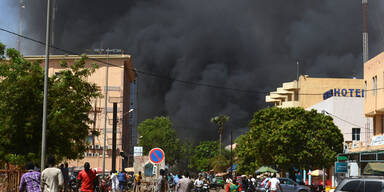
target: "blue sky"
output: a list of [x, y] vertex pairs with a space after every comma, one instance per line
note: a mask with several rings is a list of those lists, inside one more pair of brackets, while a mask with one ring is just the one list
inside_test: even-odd
[[[17, 0], [0, 0], [0, 27], [11, 31], [17, 32], [18, 30], [18, 14], [19, 12]], [[0, 42], [4, 44], [9, 48], [11, 47], [16, 48], [17, 46], [17, 39], [18, 38], [13, 35], [0, 31]]]

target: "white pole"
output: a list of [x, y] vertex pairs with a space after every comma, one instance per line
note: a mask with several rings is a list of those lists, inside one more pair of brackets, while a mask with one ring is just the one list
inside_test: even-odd
[[47, 0], [47, 11], [46, 28], [46, 32], [45, 53], [45, 67], [44, 88], [44, 93], [43, 108], [43, 112], [42, 133], [42, 142], [41, 161], [41, 170], [44, 170], [45, 166], [46, 145], [46, 138], [47, 118], [47, 98], [48, 88], [49, 58], [50, 38], [50, 0]]

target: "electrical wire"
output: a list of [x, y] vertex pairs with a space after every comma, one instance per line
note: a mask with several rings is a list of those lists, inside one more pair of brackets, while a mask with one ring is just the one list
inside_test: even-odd
[[[153, 77], [163, 79], [184, 84], [188, 84], [196, 86], [206, 87], [225, 90], [240, 92], [251, 94], [262, 94], [264, 95], [269, 94], [272, 92], [265, 91], [261, 91], [242, 89], [222, 86], [205, 83], [190, 81], [174, 78], [173, 78], [169, 76], [159, 74], [151, 72], [139, 70], [134, 68], [126, 68], [129, 70], [135, 72], [135, 73]], [[0, 27], [0, 31], [1, 31], [20, 37], [31, 41], [37, 43], [41, 45], [45, 45], [45, 42], [40, 41], [27, 36], [21, 35], [12, 31], [5, 29]], [[51, 45], [49, 47], [65, 53], [68, 54], [79, 56], [83, 55], [82, 54], [69, 50], [55, 46]], [[102, 60], [94, 58], [87, 58], [90, 60], [94, 61], [108, 65], [120, 68], [124, 68], [124, 67], [108, 62], [106, 62]], [[299, 93], [296, 95], [323, 95], [323, 93]], [[384, 88], [379, 88], [375, 89], [365, 90], [365, 92], [384, 89]]]

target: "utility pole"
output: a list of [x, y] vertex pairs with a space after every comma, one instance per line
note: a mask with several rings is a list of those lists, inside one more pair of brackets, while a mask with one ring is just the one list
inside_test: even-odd
[[233, 144], [233, 140], [232, 125], [230, 128], [230, 148], [231, 162], [230, 174], [232, 178], [233, 172], [232, 174], [233, 170], [233, 150], [232, 146]]
[[19, 9], [19, 18], [18, 33], [19, 36], [18, 37], [17, 44], [19, 53], [20, 51], [21, 53], [21, 43], [22, 27], [22, 14], [24, 7], [25, 9], [24, 0], [20, 0]]
[[108, 95], [108, 81], [109, 63], [109, 49], [107, 49], [107, 62], [106, 66], [105, 85], [105, 97], [104, 114], [104, 135], [103, 153], [103, 162], [102, 160], [103, 171], [102, 169], [103, 179], [105, 176], [105, 162], [106, 148], [107, 130], [107, 113]]
[[115, 172], [116, 170], [116, 140], [117, 124], [117, 103], [113, 103], [113, 124], [112, 133], [113, 131], [112, 140], [112, 171]]
[[47, 10], [46, 27], [46, 31], [45, 52], [45, 66], [44, 87], [44, 93], [43, 108], [43, 112], [42, 133], [42, 137], [41, 166], [41, 170], [45, 170], [45, 165], [46, 145], [46, 138], [47, 118], [47, 104], [48, 84], [49, 63], [50, 33], [50, 8], [51, 10], [50, 0], [47, 0]]

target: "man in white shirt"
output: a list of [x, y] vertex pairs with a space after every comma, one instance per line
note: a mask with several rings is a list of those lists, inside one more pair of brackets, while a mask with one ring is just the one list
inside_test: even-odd
[[118, 192], [120, 190], [119, 186], [119, 182], [118, 178], [116, 174], [116, 171], [111, 171], [111, 177], [110, 175], [111, 184], [111, 188], [112, 192]]
[[232, 182], [232, 180], [229, 176], [226, 180], [227, 185], [228, 184]]
[[196, 188], [201, 189], [202, 188], [204, 183], [200, 175], [199, 176], [195, 181], [194, 184]]
[[193, 187], [193, 182], [189, 177], [189, 173], [187, 172], [185, 173], [183, 178], [179, 180], [176, 186], [175, 192], [191, 192]]
[[281, 188], [279, 179], [276, 178], [276, 174], [273, 174], [272, 178], [269, 181], [269, 188], [271, 192], [277, 192], [279, 188], [279, 190], [281, 192], [283, 192], [282, 188]]
[[61, 189], [64, 183], [63, 175], [62, 174], [61, 170], [55, 167], [55, 161], [54, 157], [50, 156], [52, 157], [48, 157], [48, 163], [49, 167], [45, 169], [44, 170], [41, 174], [41, 181], [40, 185], [41, 189], [42, 192], [60, 192]]

